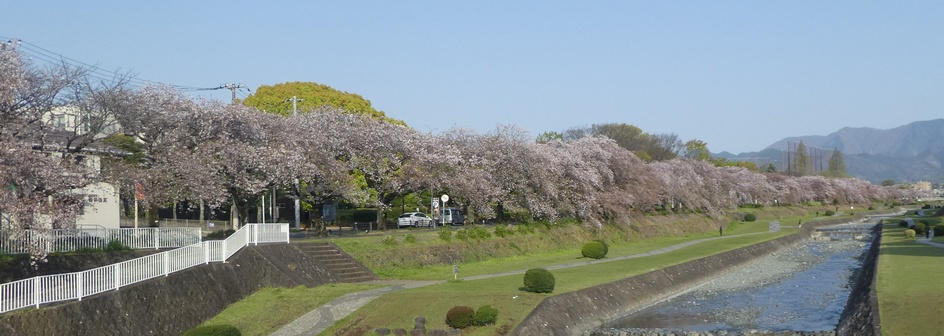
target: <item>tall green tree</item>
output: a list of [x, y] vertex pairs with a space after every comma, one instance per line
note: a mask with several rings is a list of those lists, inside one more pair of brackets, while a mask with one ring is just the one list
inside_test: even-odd
[[705, 161], [712, 161], [709, 149], [707, 143], [700, 140], [694, 139], [687, 141], [684, 145], [684, 157], [691, 159]]
[[849, 175], [847, 174], [846, 167], [842, 153], [837, 149], [839, 148], [835, 148], [829, 160], [829, 165], [827, 171], [823, 174], [828, 177], [848, 177]]
[[[265, 112], [287, 116], [292, 114], [296, 107], [299, 113], [305, 113], [325, 106], [338, 108], [354, 114], [365, 114], [377, 119], [383, 120], [397, 124], [404, 124], [404, 122], [387, 117], [383, 111], [375, 110], [370, 101], [357, 94], [337, 90], [327, 85], [311, 82], [288, 82], [279, 84], [261, 86], [243, 101], [245, 105], [253, 107]], [[292, 97], [298, 97], [294, 107]]]
[[790, 173], [795, 176], [802, 176], [811, 175], [812, 171], [812, 162], [808, 153], [805, 145], [801, 141], [797, 146], [797, 148], [794, 157], [794, 161], [790, 168]]
[[552, 141], [557, 140], [563, 140], [564, 136], [561, 133], [553, 131], [547, 131], [540, 134], [536, 137], [535, 142], [538, 143], [545, 144]]

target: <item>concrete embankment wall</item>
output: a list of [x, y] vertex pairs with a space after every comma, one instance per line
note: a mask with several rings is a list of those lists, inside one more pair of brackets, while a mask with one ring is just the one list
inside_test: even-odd
[[745, 264], [755, 259], [794, 245], [808, 238], [816, 227], [850, 222], [850, 219], [811, 222], [804, 224], [798, 233], [734, 250], [597, 286], [546, 298], [513, 331], [512, 335], [580, 335], [589, 330], [599, 326], [603, 321], [610, 321], [623, 316], [626, 312], [640, 309], [668, 298], [721, 275], [728, 271]]
[[247, 247], [238, 252], [227, 263], [212, 263], [122, 288], [118, 290], [54, 306], [10, 312], [0, 316], [0, 335], [179, 335], [217, 314], [229, 305], [242, 299], [262, 287], [292, 287], [300, 285], [311, 286], [333, 282], [320, 266], [306, 258], [296, 246], [289, 244], [273, 244]]
[[876, 291], [877, 267], [882, 237], [882, 225], [876, 225], [873, 230], [874, 238], [862, 266], [858, 272], [855, 283], [837, 327], [837, 335], [864, 336], [870, 335], [877, 336], [882, 335], [881, 329], [877, 295]]

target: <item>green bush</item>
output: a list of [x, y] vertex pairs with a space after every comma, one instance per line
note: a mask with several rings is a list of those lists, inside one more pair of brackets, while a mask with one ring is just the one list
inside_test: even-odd
[[603, 251], [604, 255], [608, 254], [608, 245], [605, 241], [601, 239], [596, 239], [598, 240], [593, 240], [600, 243], [603, 247]]
[[915, 230], [909, 229], [908, 229], [904, 231], [904, 233], [906, 238], [914, 238], [916, 234]]
[[901, 227], [908, 227], [909, 225], [908, 221], [904, 220], [902, 220], [897, 224]]
[[351, 215], [351, 220], [354, 222], [376, 222], [378, 217], [377, 210], [355, 210]]
[[494, 231], [494, 235], [503, 238], [514, 234], [514, 231], [510, 230], [505, 226], [500, 224], [495, 226]]
[[207, 240], [221, 240], [225, 239], [231, 235], [236, 231], [232, 229], [227, 229], [225, 230], [220, 230], [214, 231], [208, 234], [206, 237]]
[[445, 323], [453, 328], [459, 329], [463, 329], [472, 325], [475, 313], [472, 307], [465, 306], [455, 306], [448, 311], [446, 317]]
[[944, 236], [944, 224], [938, 224], [933, 227], [933, 231], [935, 236]]
[[517, 228], [518, 233], [522, 235], [523, 235], [535, 232], [534, 231], [534, 230], [531, 226], [527, 225], [518, 225]]
[[456, 239], [464, 241], [468, 241], [469, 237], [468, 231], [464, 229], [461, 229], [455, 232]]
[[412, 234], [407, 234], [404, 238], [404, 243], [411, 244], [415, 244], [416, 242], [416, 237]]
[[606, 254], [604, 251], [604, 245], [597, 241], [592, 241], [585, 243], [581, 251], [583, 257], [591, 258], [596, 259], [602, 259]]
[[498, 310], [494, 308], [489, 305], [483, 305], [476, 310], [474, 314], [473, 321], [474, 325], [479, 326], [493, 325], [497, 322]]
[[117, 252], [130, 251], [133, 250], [129, 247], [122, 244], [121, 241], [117, 240], [113, 240], [108, 243], [104, 249], [105, 252]]
[[925, 231], [926, 227], [926, 224], [924, 223], [917, 223], [913, 228], [916, 234], [919, 235], [923, 235]]
[[446, 228], [441, 228], [438, 233], [439, 239], [444, 241], [447, 242], [451, 241], [452, 237], [452, 232], [450, 229]]
[[477, 227], [470, 230], [470, 238], [473, 238], [479, 240], [485, 240], [491, 238], [491, 233], [487, 230], [485, 228]]
[[748, 213], [744, 215], [744, 221], [747, 222], [753, 222], [757, 219], [755, 214], [753, 213]]
[[540, 293], [552, 293], [555, 286], [555, 278], [550, 272], [542, 268], [533, 268], [535, 269], [530, 269], [525, 273], [523, 281], [525, 290], [529, 292]]
[[825, 213], [826, 216], [833, 216], [835, 215], [835, 211], [831, 210], [826, 210]]
[[872, 211], [870, 210], [875, 210], [875, 207], [874, 206], [870, 206], [869, 205], [868, 210]]
[[231, 325], [208, 325], [206, 326], [200, 326], [190, 330], [184, 333], [183, 336], [240, 336], [242, 335], [238, 328]]

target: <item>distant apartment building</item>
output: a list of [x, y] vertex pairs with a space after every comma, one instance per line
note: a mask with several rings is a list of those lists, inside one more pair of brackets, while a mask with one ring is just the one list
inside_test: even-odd
[[[76, 227], [94, 227], [119, 228], [120, 210], [119, 190], [114, 185], [102, 182], [97, 182], [75, 190], [75, 193], [84, 195], [84, 208], [82, 213], [76, 220]], [[90, 116], [73, 106], [62, 106], [54, 109], [44, 116], [46, 124], [64, 134], [86, 134], [97, 128], [91, 138], [100, 139], [119, 132], [120, 126], [110, 118], [103, 118], [99, 116]], [[101, 147], [93, 146], [81, 152], [82, 161], [96, 171], [101, 171], [101, 160], [97, 153], [101, 153]]]

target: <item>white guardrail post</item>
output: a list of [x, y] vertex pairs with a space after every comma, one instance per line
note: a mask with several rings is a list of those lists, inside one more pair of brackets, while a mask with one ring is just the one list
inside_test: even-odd
[[83, 278], [84, 272], [76, 272], [76, 282], [75, 284], [77, 296], [78, 301], [81, 301], [84, 295], [84, 283]]
[[34, 278], [33, 285], [33, 298], [35, 305], [36, 308], [39, 308], [40, 303], [41, 291], [41, 281], [42, 277], [38, 276]]

